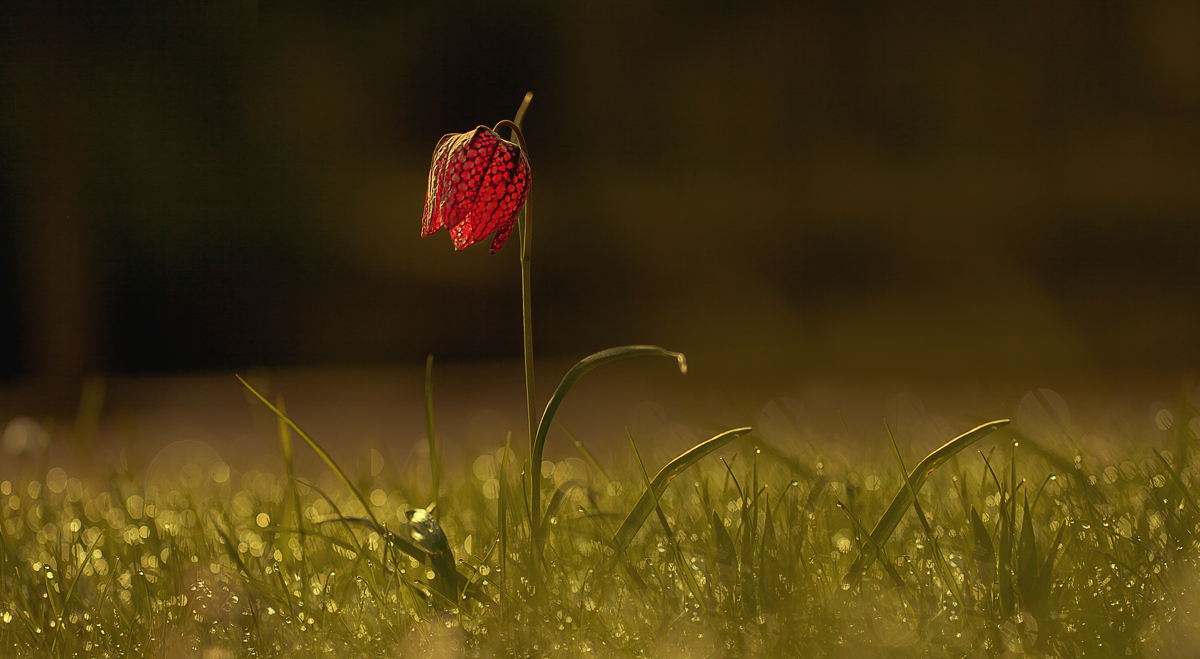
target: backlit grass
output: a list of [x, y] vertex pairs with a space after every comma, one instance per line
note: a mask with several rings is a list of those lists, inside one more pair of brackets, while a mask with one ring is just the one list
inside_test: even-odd
[[[748, 432], [655, 486], [659, 499], [643, 496], [662, 464], [640, 464], [631, 445], [626, 459], [603, 465], [590, 454], [540, 465], [545, 524], [531, 525], [526, 461], [514, 444], [472, 458], [469, 470], [442, 474], [437, 516], [459, 574], [410, 534], [409, 513], [432, 503], [428, 476], [391, 472], [340, 479], [328, 473], [295, 473], [282, 456], [256, 465], [185, 465], [167, 480], [114, 468], [105, 479], [53, 469], [34, 478], [0, 481], [0, 656], [120, 657], [395, 656], [405, 651], [442, 656], [1000, 656], [1008, 652], [1050, 656], [1191, 656], [1197, 647], [1196, 562], [1200, 458], [1192, 450], [1195, 410], [1185, 404], [1169, 418], [1166, 446], [1129, 441], [1123, 451], [1093, 449], [1078, 432], [1063, 432], [1052, 446], [1010, 425], [982, 435], [936, 466], [925, 482], [905, 483], [899, 461], [915, 473], [920, 460], [971, 425], [943, 437], [923, 437], [901, 452], [882, 442], [851, 462], [825, 452], [831, 438]], [[540, 528], [542, 570], [530, 570], [532, 528]], [[880, 533], [889, 510], [900, 506], [893, 533]], [[914, 489], [924, 524], [911, 504]]]

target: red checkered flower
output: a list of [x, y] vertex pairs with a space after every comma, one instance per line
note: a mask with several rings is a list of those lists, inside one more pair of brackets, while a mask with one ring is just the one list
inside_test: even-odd
[[448, 229], [456, 250], [461, 250], [495, 233], [490, 252], [495, 253], [503, 247], [516, 222], [518, 214], [525, 201], [531, 177], [528, 159], [517, 145], [502, 139], [497, 133], [485, 126], [480, 126], [467, 133], [446, 135], [438, 142], [431, 165], [422, 225], [422, 237], [426, 237], [443, 228]]

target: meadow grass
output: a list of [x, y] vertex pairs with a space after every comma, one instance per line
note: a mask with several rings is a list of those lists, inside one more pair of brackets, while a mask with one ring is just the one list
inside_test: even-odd
[[1123, 451], [1095, 450], [1068, 428], [1040, 438], [1000, 421], [914, 441], [908, 460], [895, 441], [868, 448], [858, 460], [836, 459], [825, 437], [724, 429], [671, 464], [646, 464], [631, 436], [628, 460], [603, 465], [578, 439], [579, 457], [539, 464], [543, 519], [532, 520], [527, 461], [511, 443], [471, 458], [467, 471], [442, 473], [429, 416], [430, 445], [440, 489], [430, 516], [430, 471], [351, 476], [323, 455], [335, 475], [293, 473], [294, 427], [281, 411], [279, 459], [242, 469], [184, 465], [177, 477], [153, 479], [117, 466], [104, 478], [52, 469], [34, 478], [0, 481], [0, 656], [117, 657], [477, 656], [1064, 656], [1193, 656], [1198, 649], [1196, 567], [1200, 457], [1191, 450], [1197, 410], [1184, 403], [1171, 417], [1168, 448], [1127, 442]]

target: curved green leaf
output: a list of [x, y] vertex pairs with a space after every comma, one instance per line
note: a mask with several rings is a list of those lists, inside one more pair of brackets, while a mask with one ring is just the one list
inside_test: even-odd
[[614, 536], [610, 544], [614, 552], [606, 562], [605, 571], [610, 570], [622, 552], [656, 507], [659, 498], [665, 490], [670, 480], [705, 456], [723, 446], [735, 438], [752, 430], [749, 426], [723, 432], [693, 447], [670, 462], [659, 471], [651, 482], [649, 487], [639, 498]]
[[[871, 544], [882, 548], [914, 502], [914, 493], [920, 490], [928, 476], [936, 469], [962, 450], [996, 430], [1009, 424], [1010, 420], [1002, 419], [983, 424], [948, 442], [925, 457], [908, 475], [908, 481], [912, 485], [901, 488], [894, 498], [891, 504], [870, 535]], [[859, 555], [843, 579], [843, 583], [847, 583], [852, 587], [857, 587], [862, 575], [876, 558], [875, 552], [866, 552]]]
[[607, 349], [590, 355], [573, 366], [563, 378], [551, 397], [541, 417], [531, 449], [531, 469], [534, 485], [531, 489], [531, 519], [535, 525], [532, 534], [536, 544], [539, 531], [537, 524], [541, 517], [540, 502], [540, 468], [545, 441], [555, 413], [569, 391], [586, 373], [603, 364], [632, 357], [652, 356], [673, 358], [677, 360], [681, 373], [687, 373], [686, 357], [681, 353], [667, 350], [658, 346], [640, 345], [631, 345]]

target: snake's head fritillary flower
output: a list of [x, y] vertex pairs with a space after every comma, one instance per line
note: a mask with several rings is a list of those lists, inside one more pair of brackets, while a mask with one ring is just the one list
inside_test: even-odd
[[516, 222], [518, 214], [525, 201], [531, 177], [528, 159], [518, 146], [505, 140], [485, 125], [467, 133], [446, 135], [438, 142], [431, 165], [422, 225], [422, 237], [426, 237], [443, 228], [448, 229], [456, 250], [461, 250], [495, 233], [490, 252], [495, 253], [503, 247]]

